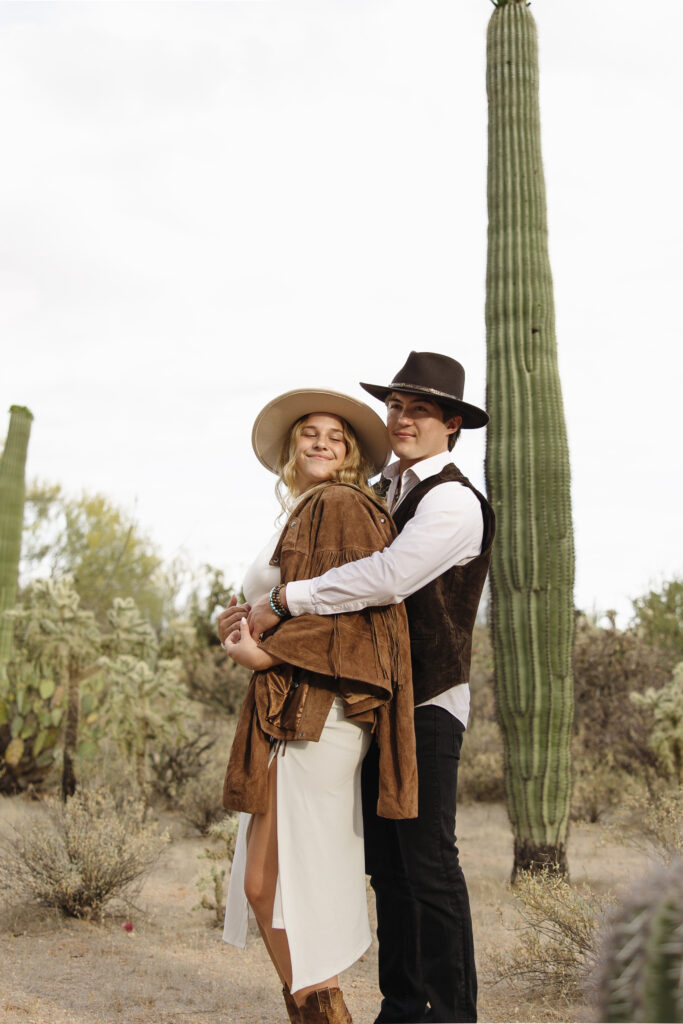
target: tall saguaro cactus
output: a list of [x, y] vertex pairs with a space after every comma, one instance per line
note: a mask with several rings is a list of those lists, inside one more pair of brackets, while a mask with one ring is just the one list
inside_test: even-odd
[[568, 450], [556, 351], [552, 279], [548, 255], [546, 201], [540, 141], [538, 53], [535, 23], [524, 0], [498, 0], [489, 24], [487, 39], [487, 86], [489, 114], [488, 207], [489, 216], [486, 303], [488, 408], [491, 414], [486, 457], [487, 490], [497, 515], [498, 535], [492, 558], [490, 578], [497, 703], [504, 736], [507, 803], [515, 838], [513, 871], [549, 866], [566, 873], [566, 846], [571, 790], [570, 749], [573, 697], [571, 669], [574, 561]]
[[13, 627], [11, 621], [5, 619], [2, 613], [14, 606], [16, 600], [25, 497], [25, 467], [28, 444], [33, 416], [27, 408], [13, 405], [10, 409], [10, 424], [0, 463], [0, 675], [4, 671], [3, 667], [10, 653]]

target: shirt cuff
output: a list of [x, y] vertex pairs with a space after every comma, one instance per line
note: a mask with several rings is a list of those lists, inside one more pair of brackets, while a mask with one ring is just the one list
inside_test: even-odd
[[292, 616], [296, 616], [308, 613], [314, 613], [313, 601], [311, 594], [311, 580], [291, 581], [286, 586], [286, 599], [288, 610]]

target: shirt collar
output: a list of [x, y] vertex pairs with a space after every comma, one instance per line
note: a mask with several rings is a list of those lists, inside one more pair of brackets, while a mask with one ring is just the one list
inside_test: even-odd
[[[420, 481], [424, 480], [431, 476], [439, 473], [444, 467], [452, 462], [451, 452], [445, 451], [417, 462], [404, 473], [408, 474], [412, 473]], [[399, 462], [395, 461], [388, 465], [383, 472], [384, 477], [392, 481], [397, 478], [399, 471]]]

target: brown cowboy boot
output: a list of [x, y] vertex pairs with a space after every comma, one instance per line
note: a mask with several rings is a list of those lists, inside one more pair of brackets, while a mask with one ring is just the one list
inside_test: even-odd
[[282, 991], [286, 1007], [291, 1024], [301, 1024], [301, 1017], [299, 1009], [294, 999], [288, 986], [284, 984]]
[[309, 994], [304, 1003], [299, 1009], [301, 1024], [352, 1024], [352, 1019], [344, 1001], [341, 990], [337, 987], [329, 989], [320, 989]]

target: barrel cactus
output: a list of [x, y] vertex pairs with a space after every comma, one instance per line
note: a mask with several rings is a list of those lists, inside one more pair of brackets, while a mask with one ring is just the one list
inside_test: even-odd
[[28, 444], [33, 416], [27, 408], [13, 405], [10, 409], [10, 424], [0, 463], [0, 674], [4, 673], [4, 666], [11, 649], [13, 629], [12, 624], [2, 613], [13, 607], [16, 602], [24, 509], [25, 489], [25, 467]]
[[628, 897], [616, 913], [602, 942], [597, 982], [600, 1020], [607, 1022], [683, 1022], [683, 860], [653, 872], [643, 883], [640, 889]]
[[570, 739], [573, 714], [572, 653], [574, 560], [568, 447], [557, 361], [552, 280], [548, 253], [545, 185], [541, 158], [537, 36], [534, 20], [524, 0], [498, 0], [487, 33], [487, 87], [489, 110], [488, 210], [489, 216], [486, 303], [487, 353], [487, 400], [491, 415], [486, 454], [486, 476], [489, 496], [496, 513], [499, 531], [490, 566], [491, 616], [498, 711], [504, 737], [507, 802], [515, 840], [513, 873], [546, 867], [567, 873], [566, 845], [571, 793]]

